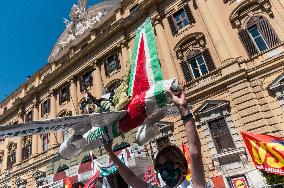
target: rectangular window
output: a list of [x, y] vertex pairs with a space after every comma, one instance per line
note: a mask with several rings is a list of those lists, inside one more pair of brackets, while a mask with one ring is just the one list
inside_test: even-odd
[[30, 122], [33, 121], [33, 113], [31, 110], [30, 112], [26, 114], [25, 120], [26, 122]]
[[43, 150], [44, 152], [48, 150], [49, 138], [49, 133], [45, 133], [41, 135], [42, 143]]
[[50, 111], [50, 99], [48, 99], [44, 101], [41, 105], [41, 116], [42, 116], [49, 113]]
[[81, 76], [80, 84], [80, 88], [81, 92], [85, 90], [86, 89], [88, 89], [91, 85], [92, 87], [92, 77], [91, 72], [88, 72], [84, 74]]
[[224, 118], [223, 117], [209, 122], [208, 121], [209, 128], [214, 142], [217, 153], [221, 153], [235, 149], [235, 145], [228, 127], [226, 123]]
[[130, 10], [130, 14], [136, 13], [139, 9], [139, 5], [138, 7], [139, 4], [137, 4], [133, 6]]
[[113, 72], [114, 72], [119, 68], [119, 64], [118, 53], [116, 53], [110, 56], [106, 59], [105, 66], [106, 74], [108, 75]]
[[264, 39], [264, 38], [260, 32], [260, 31], [256, 25], [248, 29], [249, 32], [254, 42], [254, 43], [260, 52], [268, 49], [269, 48], [265, 40]]
[[62, 88], [59, 93], [59, 105], [60, 105], [65, 102], [68, 101], [69, 101], [70, 97], [69, 90], [69, 86], [66, 86]]
[[190, 67], [193, 75], [195, 79], [196, 79], [208, 73], [209, 72], [203, 55], [199, 55], [197, 56], [190, 61]]
[[184, 8], [181, 9], [174, 14], [173, 15], [174, 21], [177, 28], [179, 30], [183, 28], [189, 24], [189, 20]]

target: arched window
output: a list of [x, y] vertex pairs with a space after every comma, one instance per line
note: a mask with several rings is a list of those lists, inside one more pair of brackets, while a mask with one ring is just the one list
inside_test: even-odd
[[280, 40], [267, 19], [262, 16], [254, 16], [256, 17], [252, 17], [248, 22], [247, 21], [246, 28], [240, 31], [239, 30], [239, 35], [240, 39], [248, 54], [251, 57], [266, 50], [275, 46], [280, 43]]
[[29, 159], [30, 155], [31, 157], [32, 151], [32, 136], [26, 136], [24, 137], [23, 138], [23, 143], [22, 150], [23, 160], [25, 160]]
[[215, 65], [214, 64], [213, 59], [206, 44], [206, 39], [204, 34], [200, 32], [196, 32], [188, 35], [182, 38], [177, 44], [174, 49], [178, 58], [181, 62], [180, 64], [185, 80], [189, 82], [195, 79], [197, 79], [209, 73], [215, 69]]
[[213, 60], [210, 54], [208, 49], [203, 50], [205, 51], [197, 50], [192, 50], [186, 55], [186, 59], [181, 63], [181, 67], [183, 71], [186, 81], [191, 81], [194, 79], [200, 78], [201, 77], [207, 74], [215, 69], [215, 64], [214, 66]]
[[12, 167], [16, 162], [16, 152], [17, 144], [13, 142], [11, 142], [10, 144], [9, 142], [7, 149], [8, 149], [7, 162], [7, 169], [11, 169]]

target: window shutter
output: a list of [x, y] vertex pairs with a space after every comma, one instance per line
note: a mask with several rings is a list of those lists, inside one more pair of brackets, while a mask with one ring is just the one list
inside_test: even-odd
[[51, 112], [50, 111], [51, 104], [50, 99], [47, 100], [48, 104], [48, 108], [47, 113]]
[[104, 63], [105, 75], [108, 76], [109, 76], [109, 72], [107, 66], [107, 61], [106, 59]]
[[83, 87], [83, 80], [84, 82], [83, 78], [83, 74], [80, 78], [80, 91], [82, 92], [84, 88]]
[[203, 56], [205, 60], [209, 73], [210, 72], [214, 70], [216, 68], [211, 55], [210, 54], [209, 50], [207, 49], [203, 51]]
[[250, 57], [251, 57], [256, 54], [258, 54], [258, 52], [247, 30], [243, 30], [239, 32], [239, 36], [241, 41], [247, 52]]
[[184, 75], [184, 77], [187, 82], [192, 81], [192, 77], [193, 78], [191, 73], [189, 67], [188, 63], [186, 61], [182, 61], [180, 64], [182, 70]]
[[93, 86], [93, 78], [92, 74], [94, 70], [90, 71], [89, 74], [90, 86]]
[[191, 24], [196, 22], [193, 15], [189, 5], [186, 5], [184, 8], [185, 11], [190, 23]]
[[70, 101], [70, 87], [69, 86], [70, 85], [66, 86], [67, 100], [68, 101]]
[[41, 116], [45, 115], [44, 114], [44, 102], [42, 102], [41, 105]]
[[269, 47], [273, 47], [280, 43], [280, 40], [273, 29], [268, 21], [269, 20], [263, 19], [258, 23], [258, 25], [262, 33], [263, 34], [265, 39], [269, 46]]
[[119, 52], [118, 51], [115, 55], [115, 60], [117, 64], [117, 69], [120, 69], [121, 68], [119, 56]]
[[62, 90], [60, 90], [59, 93], [59, 105], [63, 104], [62, 103]]
[[173, 19], [174, 19], [172, 15], [168, 17], [167, 17], [170, 27], [172, 34], [175, 35], [179, 32], [178, 31], [176, 27]]

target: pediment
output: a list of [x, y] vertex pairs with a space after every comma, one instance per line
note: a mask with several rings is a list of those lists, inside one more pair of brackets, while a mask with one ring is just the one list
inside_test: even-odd
[[265, 12], [271, 17], [273, 16], [273, 12], [271, 11], [271, 7], [272, 7], [269, 0], [250, 0], [248, 1], [242, 1], [232, 12], [229, 18], [231, 22], [234, 27], [239, 28], [241, 27], [242, 19], [248, 16], [253, 12], [255, 12], [258, 10], [262, 10], [260, 11]]
[[200, 107], [196, 109], [194, 113], [197, 115], [200, 115], [206, 113], [222, 108], [228, 108], [229, 106], [229, 101], [223, 100], [206, 100]]
[[276, 78], [268, 87], [269, 90], [276, 90], [280, 88], [280, 87], [283, 88], [284, 86], [284, 72]]
[[72, 9], [71, 9], [69, 21], [68, 19], [64, 19], [64, 21], [66, 28], [61, 35], [54, 46], [48, 58], [48, 62], [55, 60], [57, 56], [63, 57], [71, 47], [76, 45], [84, 40], [90, 31], [99, 27], [104, 23], [105, 23], [110, 16], [113, 15], [114, 11], [120, 6], [120, 2], [116, 0], [103, 1], [94, 5], [88, 8], [85, 3], [79, 3], [85, 0], [79, 0], [77, 5], [73, 5]]

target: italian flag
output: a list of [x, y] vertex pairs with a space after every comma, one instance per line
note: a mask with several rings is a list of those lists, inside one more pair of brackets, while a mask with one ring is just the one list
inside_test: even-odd
[[[132, 99], [139, 95], [143, 94], [143, 93], [147, 94], [146, 91], [150, 89], [151, 86], [155, 86], [154, 92], [158, 92], [163, 89], [163, 85], [159, 84], [163, 79], [162, 71], [160, 65], [155, 39], [154, 31], [151, 22], [150, 18], [149, 18], [137, 29], [136, 34], [134, 49], [132, 60], [132, 64], [130, 76], [129, 83], [128, 95], [132, 97]], [[157, 96], [157, 104], [164, 103], [164, 100], [163, 96]], [[155, 93], [148, 93], [148, 95], [155, 95]]]
[[165, 106], [166, 102], [166, 97], [164, 93], [165, 84], [162, 73], [159, 60], [158, 55], [155, 39], [154, 31], [151, 22], [150, 17], [136, 30], [136, 35], [134, 49], [132, 57], [132, 63], [130, 76], [129, 81], [128, 95], [131, 97], [131, 102], [128, 106], [128, 114], [120, 122], [119, 129], [126, 132], [136, 127], [141, 125], [144, 121], [153, 111], [157, 107], [161, 107]]

